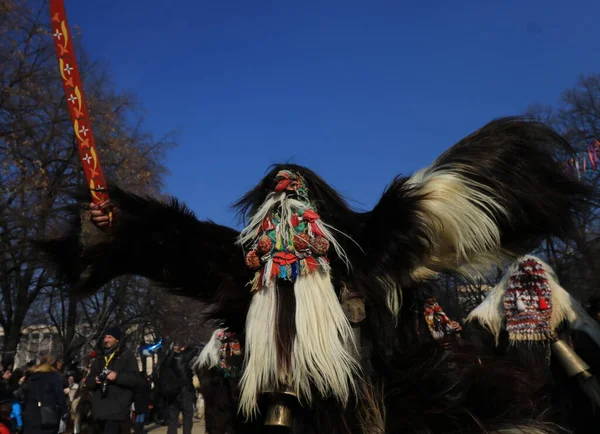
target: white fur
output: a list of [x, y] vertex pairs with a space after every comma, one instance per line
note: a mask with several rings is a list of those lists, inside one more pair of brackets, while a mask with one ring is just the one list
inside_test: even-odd
[[355, 393], [355, 378], [359, 372], [359, 366], [351, 355], [358, 352], [351, 326], [339, 303], [328, 272], [317, 272], [298, 278], [294, 286], [296, 302], [296, 336], [292, 356], [292, 386], [302, 401], [310, 403], [312, 398], [310, 386], [312, 381], [322, 397], [333, 396], [341, 402], [346, 405], [351, 391]]
[[[433, 250], [428, 261], [424, 263], [424, 267], [434, 269], [438, 267], [459, 269], [463, 265], [468, 266], [470, 272], [481, 269], [485, 272], [496, 256], [501, 255], [500, 232], [495, 220], [492, 216], [497, 214], [508, 215], [507, 211], [497, 200], [491, 188], [468, 179], [458, 172], [469, 168], [449, 168], [436, 166], [434, 165], [416, 172], [407, 182], [407, 186], [412, 188], [411, 194], [422, 197], [419, 206], [418, 215], [427, 229], [427, 238], [433, 242]], [[426, 275], [426, 269], [419, 272]]]
[[246, 325], [245, 360], [244, 372], [240, 381], [241, 390], [239, 408], [243, 415], [248, 418], [254, 417], [258, 414], [257, 401], [259, 394], [276, 385], [279, 378], [276, 347], [275, 327], [277, 312], [277, 289], [273, 281], [271, 284], [254, 294], [247, 316]]
[[400, 311], [402, 304], [403, 299], [402, 288], [388, 275], [378, 276], [377, 278], [383, 287], [386, 292], [386, 305], [388, 309], [392, 314], [397, 326]]
[[265, 199], [265, 200], [259, 209], [251, 218], [247, 226], [242, 231], [238, 237], [236, 244], [243, 246], [246, 246], [254, 242], [260, 234], [263, 221], [270, 212], [274, 205], [284, 198], [285, 198], [285, 193], [281, 193], [271, 192]]
[[351, 354], [357, 351], [354, 340], [351, 326], [340, 306], [328, 271], [313, 273], [298, 278], [293, 286], [296, 300], [296, 336], [292, 352], [292, 364], [290, 372], [281, 372], [277, 362], [276, 337], [275, 324], [277, 312], [277, 286], [273, 283], [253, 295], [246, 325], [246, 340], [245, 367], [241, 382], [240, 410], [245, 417], [252, 418], [258, 413], [257, 403], [258, 395], [262, 392], [271, 390], [281, 384], [289, 384], [302, 401], [310, 403], [312, 399], [311, 383], [315, 386], [323, 397], [333, 396], [343, 403], [347, 403], [351, 391], [355, 390], [356, 379], [361, 371], [358, 364]]
[[520, 263], [528, 259], [539, 262], [546, 274], [552, 294], [552, 305], [551, 326], [554, 330], [562, 322], [566, 320], [571, 328], [586, 332], [600, 347], [600, 325], [590, 317], [581, 304], [576, 300], [558, 283], [556, 275], [550, 266], [535, 256], [529, 255], [518, 259], [508, 268], [502, 279], [488, 294], [482, 303], [469, 314], [466, 321], [477, 320], [494, 335], [497, 345], [505, 314], [503, 300], [510, 276], [518, 269]]
[[219, 332], [225, 332], [228, 328], [219, 328], [214, 331], [209, 341], [203, 349], [196, 359], [193, 364], [194, 369], [206, 368], [210, 369], [211, 368], [218, 367], [220, 359], [219, 354], [221, 343], [218, 338]]
[[500, 282], [490, 290], [485, 298], [474, 310], [470, 312], [466, 319], [466, 323], [475, 319], [494, 336], [497, 346], [499, 343], [499, 338], [503, 323], [505, 314], [504, 307], [504, 294], [508, 284], [509, 277], [518, 268], [518, 262], [509, 267], [508, 271], [503, 276]]
[[[352, 355], [358, 353], [351, 326], [342, 309], [331, 281], [329, 264], [322, 258], [318, 258], [322, 270], [304, 275], [298, 275], [294, 284], [296, 307], [295, 319], [296, 333], [291, 355], [291, 367], [289, 372], [284, 372], [278, 365], [276, 340], [277, 294], [277, 281], [271, 279], [270, 272], [273, 263], [271, 258], [265, 258], [263, 279], [252, 299], [246, 322], [246, 340], [244, 372], [240, 382], [240, 411], [247, 419], [256, 416], [258, 394], [286, 384], [295, 391], [302, 402], [311, 403], [313, 385], [323, 397], [333, 396], [342, 403], [346, 404], [360, 374], [360, 367]], [[313, 209], [310, 205], [296, 199], [289, 198], [286, 193], [273, 192], [269, 194], [259, 209], [252, 217], [248, 225], [241, 233], [236, 243], [247, 249], [253, 248], [261, 232], [264, 219], [277, 207], [280, 221], [277, 227], [278, 236], [282, 237], [284, 244], [290, 245], [293, 234], [292, 217], [297, 211]], [[319, 219], [315, 223], [330, 243], [338, 257], [351, 269], [351, 264], [344, 250], [334, 236], [332, 232], [342, 233]]]

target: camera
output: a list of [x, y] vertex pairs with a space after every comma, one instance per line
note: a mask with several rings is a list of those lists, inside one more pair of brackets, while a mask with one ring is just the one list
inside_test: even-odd
[[107, 393], [107, 378], [110, 371], [111, 370], [109, 370], [105, 368], [98, 376], [98, 380], [102, 383], [101, 386], [101, 393], [102, 397], [105, 397]]
[[109, 372], [111, 371], [105, 368], [99, 375], [98, 373], [98, 379], [102, 382], [106, 382]]

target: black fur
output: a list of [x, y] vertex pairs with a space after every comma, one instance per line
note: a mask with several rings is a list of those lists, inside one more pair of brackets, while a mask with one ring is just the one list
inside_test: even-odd
[[[411, 357], [397, 357], [397, 369], [387, 382], [387, 407], [394, 410], [393, 417], [388, 420], [387, 432], [394, 433], [406, 432], [435, 433], [480, 432], [484, 429], [493, 430], [512, 424], [522, 423], [528, 419], [535, 420], [543, 416], [548, 404], [543, 395], [536, 396], [535, 389], [540, 390], [543, 384], [536, 384], [515, 364], [478, 354], [473, 348], [451, 344], [444, 346], [433, 343], [423, 346]], [[414, 413], [420, 414], [418, 419]]]
[[[434, 168], [448, 168], [467, 179], [481, 184], [491, 191], [493, 197], [509, 211], [508, 216], [496, 213], [491, 216], [497, 223], [501, 231], [502, 247], [514, 256], [527, 253], [539, 245], [541, 241], [549, 237], [567, 237], [573, 229], [576, 218], [589, 204], [592, 193], [591, 189], [566, 173], [562, 164], [555, 159], [556, 154], [564, 155], [573, 152], [567, 142], [552, 130], [540, 123], [524, 121], [518, 118], [504, 118], [492, 122], [460, 141], [437, 159], [434, 163]], [[431, 245], [417, 212], [421, 198], [413, 194], [406, 182], [408, 178], [398, 178], [393, 181], [369, 216], [359, 242], [367, 253], [369, 268], [375, 267], [383, 272], [394, 275], [402, 282], [410, 282], [407, 273], [426, 262]]]
[[[74, 291], [80, 296], [85, 296], [97, 290], [113, 278], [123, 274], [137, 274], [158, 282], [174, 293], [196, 297], [206, 302], [212, 309], [207, 315], [207, 319], [225, 320], [232, 328], [242, 329], [245, 322], [245, 316], [251, 295], [245, 286], [252, 276], [245, 266], [242, 249], [234, 245], [238, 232], [210, 221], [200, 222], [187, 207], [175, 199], [165, 203], [152, 198], [135, 195], [113, 187], [110, 191], [111, 200], [118, 210], [114, 225], [107, 234], [94, 234], [99, 242], [87, 244], [82, 242], [80, 219], [74, 219], [67, 234], [62, 238], [37, 243], [57, 265], [63, 278], [75, 284]], [[95, 230], [93, 226], [86, 230]]]
[[247, 433], [258, 433], [262, 432], [263, 427], [258, 420], [247, 424], [238, 413], [237, 402], [239, 391], [235, 380], [229, 379], [225, 379], [222, 374], [215, 369], [210, 369], [197, 372], [200, 383], [200, 392], [203, 397], [205, 405], [205, 428], [207, 434], [234, 433], [242, 432]]
[[[510, 345], [507, 331], [501, 331], [498, 347], [490, 333], [475, 322], [468, 325], [470, 331], [480, 336], [482, 345], [488, 354], [495, 356], [494, 360], [503, 359], [505, 364], [520, 366], [528, 381], [535, 384], [547, 394], [548, 404], [553, 408], [554, 418], [561, 426], [567, 427], [574, 433], [590, 433], [589, 427], [596, 426], [600, 423], [600, 411], [581, 389], [576, 378], [568, 377], [561, 363], [551, 351], [548, 343], [535, 343]], [[600, 349], [586, 333], [570, 329], [563, 323], [557, 330], [558, 336], [570, 345], [575, 351], [591, 368], [591, 373], [597, 376], [600, 371]]]
[[[469, 345], [448, 344], [442, 348], [417, 334], [418, 322], [412, 311], [419, 297], [409, 273], [427, 263], [432, 247], [418, 214], [422, 199], [409, 189], [405, 177], [394, 180], [371, 212], [354, 211], [341, 196], [313, 171], [297, 165], [275, 165], [260, 182], [234, 205], [244, 221], [252, 215], [272, 190], [276, 173], [283, 169], [295, 171], [306, 179], [311, 200], [323, 220], [348, 236], [336, 236], [354, 266], [350, 270], [332, 253], [332, 276], [336, 285], [342, 280], [366, 298], [367, 319], [361, 324], [363, 368], [371, 381], [384, 383], [386, 392], [387, 432], [478, 432], [544, 419], [547, 402], [535, 395], [542, 386], [530, 381], [515, 367], [482, 355]], [[247, 283], [252, 276], [245, 267], [242, 249], [234, 245], [238, 232], [211, 222], [199, 222], [190, 211], [176, 201], [165, 203], [112, 189], [111, 195], [120, 212], [110, 237], [99, 243], [80, 248], [78, 228], [74, 227], [66, 238], [49, 242], [43, 246], [83, 293], [89, 293], [119, 274], [133, 273], [145, 276], [185, 295], [197, 297], [213, 306], [211, 317], [234, 330], [242, 331], [251, 296]], [[567, 175], [553, 156], [555, 149], [570, 151], [563, 139], [545, 126], [515, 118], [505, 118], [494, 121], [459, 142], [434, 163], [436, 167], [447, 167], [491, 189], [494, 197], [509, 210], [510, 216], [493, 215], [501, 229], [502, 247], [516, 256], [531, 249], [546, 237], [567, 236], [577, 215], [592, 194], [587, 187]], [[318, 401], [312, 408], [300, 410], [293, 432], [360, 433], [357, 410], [350, 407], [344, 410], [331, 401]], [[215, 401], [214, 425], [224, 427], [233, 410], [229, 385], [211, 377], [206, 383], [215, 387], [208, 393], [207, 410]], [[377, 279], [387, 275], [404, 291], [404, 301], [398, 324], [385, 306], [386, 289]], [[256, 423], [214, 430], [218, 432], [256, 432]]]

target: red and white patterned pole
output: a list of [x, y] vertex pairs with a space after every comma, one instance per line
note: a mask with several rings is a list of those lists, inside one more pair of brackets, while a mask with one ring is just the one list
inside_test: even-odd
[[50, 6], [52, 30], [63, 86], [68, 107], [77, 141], [80, 158], [92, 198], [94, 204], [100, 205], [108, 201], [109, 197], [106, 188], [106, 184], [98, 156], [89, 116], [84, 96], [82, 83], [68, 24], [63, 0], [50, 0]]

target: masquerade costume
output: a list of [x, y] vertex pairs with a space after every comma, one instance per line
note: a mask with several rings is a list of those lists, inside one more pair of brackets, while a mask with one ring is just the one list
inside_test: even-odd
[[47, 241], [43, 246], [53, 259], [62, 276], [72, 281], [78, 294], [90, 294], [118, 275], [129, 273], [147, 277], [178, 293], [198, 298], [211, 307], [207, 315], [238, 338], [243, 359], [233, 393], [230, 388], [222, 394], [234, 402], [238, 432], [264, 432], [265, 396], [276, 391], [293, 394], [297, 400], [291, 432], [441, 432], [494, 430], [525, 426], [545, 432], [535, 419], [544, 409], [534, 407], [527, 384], [511, 366], [478, 357], [468, 345], [445, 345], [419, 341], [407, 311], [413, 303], [412, 289], [444, 272], [474, 274], [499, 262], [528, 252], [549, 236], [567, 236], [577, 213], [587, 206], [589, 189], [567, 174], [552, 156], [556, 150], [570, 151], [567, 142], [544, 125], [515, 118], [505, 118], [493, 121], [457, 143], [431, 165], [410, 176], [394, 179], [371, 212], [354, 212], [334, 189], [308, 168], [290, 164], [277, 165], [235, 205], [246, 223], [242, 232], [207, 221], [200, 221], [176, 199], [166, 203], [113, 188], [109, 193], [119, 212], [109, 233], [104, 234], [77, 221], [64, 238]]
[[561, 418], [560, 423], [576, 432], [589, 432], [590, 427], [599, 424], [600, 388], [594, 375], [600, 368], [600, 324], [589, 316], [582, 305], [561, 286], [553, 269], [539, 258], [532, 255], [527, 255], [516, 260], [506, 271], [502, 279], [488, 294], [483, 302], [469, 314], [466, 321], [478, 323], [492, 335], [497, 354], [524, 363], [531, 377], [541, 378], [549, 384], [554, 404]]
[[462, 331], [462, 328], [458, 322], [449, 318], [444, 311], [435, 298], [436, 297], [428, 297], [424, 304], [424, 317], [430, 333], [435, 340], [439, 340], [449, 335]]

